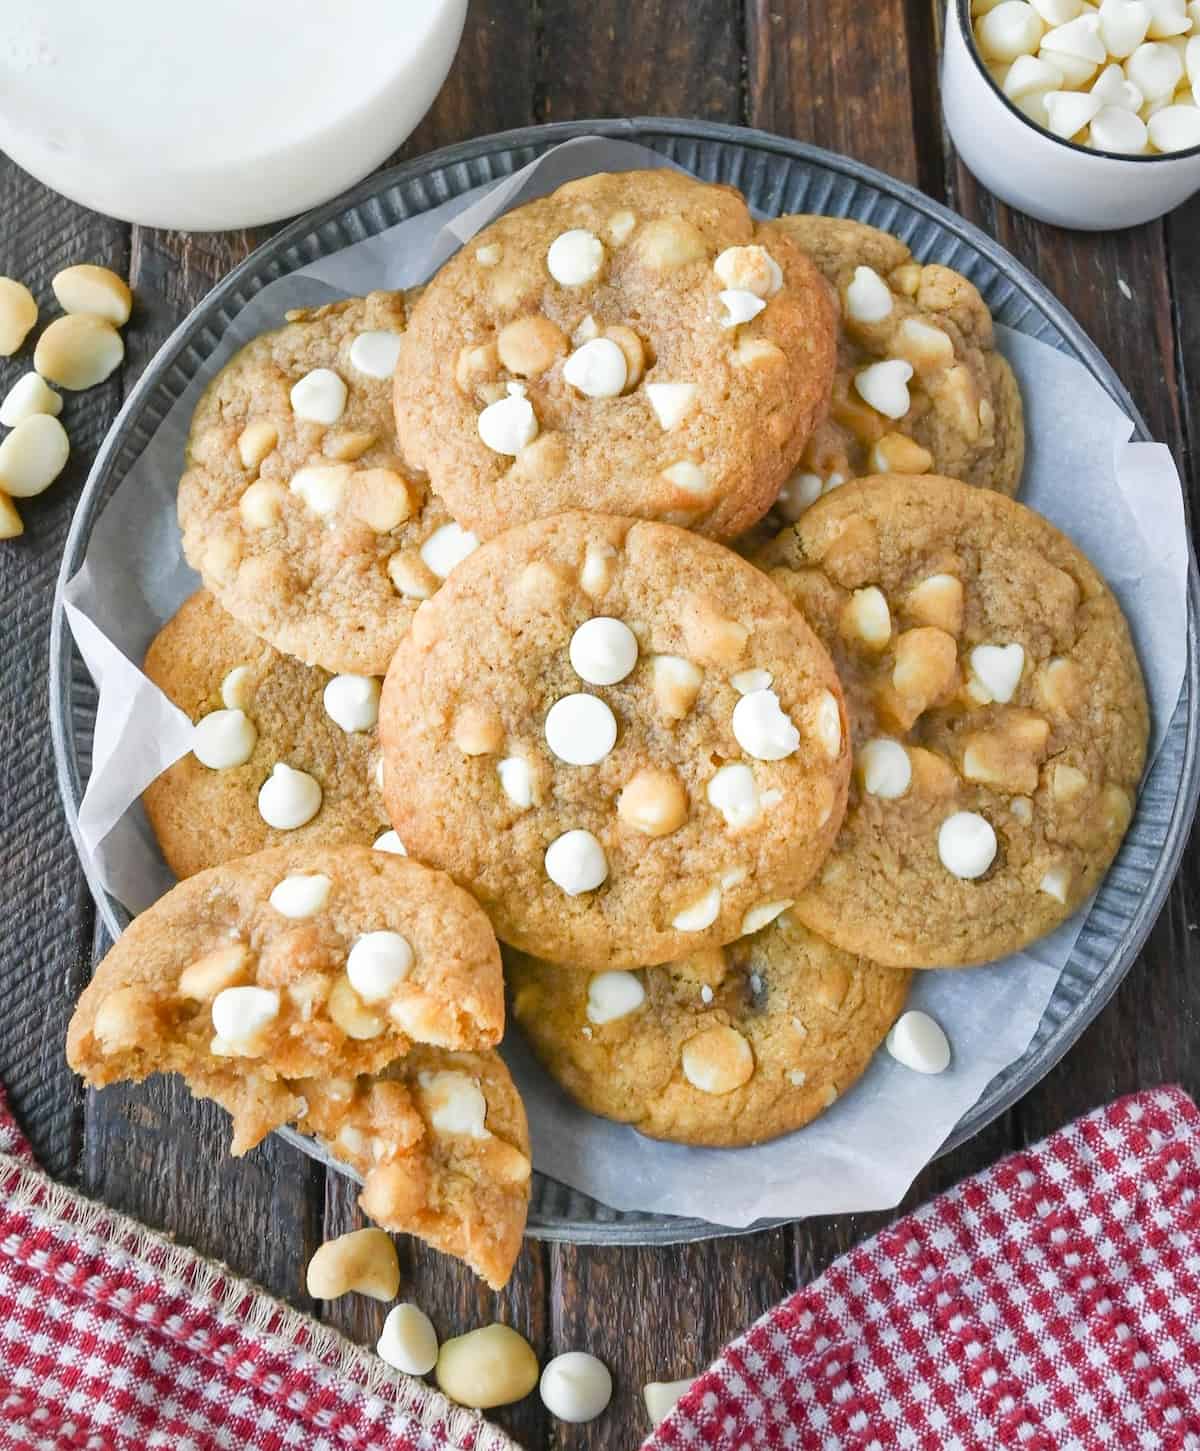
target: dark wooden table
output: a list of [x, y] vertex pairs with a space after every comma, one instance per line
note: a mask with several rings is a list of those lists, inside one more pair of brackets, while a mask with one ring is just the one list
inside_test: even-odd
[[[0, 1074], [46, 1168], [87, 1192], [217, 1258], [364, 1342], [375, 1340], [383, 1310], [356, 1297], [319, 1307], [304, 1296], [304, 1265], [319, 1241], [359, 1223], [350, 1186], [273, 1139], [242, 1162], [228, 1158], [224, 1116], [166, 1081], [84, 1095], [63, 1063], [64, 1025], [97, 948], [95, 917], [55, 791], [47, 717], [47, 650], [53, 582], [75, 502], [95, 449], [131, 385], [178, 320], [269, 232], [191, 235], [126, 226], [87, 211], [44, 188], [0, 154], [0, 273], [24, 279], [47, 305], [53, 273], [70, 262], [100, 261], [128, 276], [137, 296], [123, 369], [103, 386], [69, 399], [64, 416], [74, 447], [68, 472], [42, 498], [22, 504], [26, 536], [0, 547], [0, 883], [0, 952], [5, 988], [0, 1031]], [[1200, 437], [1200, 197], [1164, 221], [1112, 235], [1067, 234], [1002, 207], [958, 165], [942, 131], [936, 73], [942, 5], [933, 0], [640, 0], [474, 0], [458, 60], [432, 112], [396, 160], [484, 133], [541, 121], [620, 115], [683, 115], [761, 127], [861, 158], [947, 202], [1000, 240], [1064, 301], [1118, 369], [1152, 428], [1181, 461], [1195, 503]], [[532, 1451], [553, 1447], [625, 1451], [646, 1431], [641, 1384], [694, 1373], [753, 1318], [891, 1216], [861, 1215], [807, 1222], [765, 1233], [666, 1249], [620, 1250], [527, 1244], [509, 1288], [496, 1298], [463, 1269], [410, 1242], [401, 1247], [405, 1286], [448, 1335], [500, 1317], [526, 1333], [543, 1360], [564, 1349], [589, 1348], [611, 1366], [617, 1386], [609, 1413], [587, 1428], [553, 1423], [535, 1395], [495, 1417]], [[1197, 940], [1200, 852], [1194, 840], [1164, 914], [1123, 987], [1063, 1063], [1006, 1117], [922, 1174], [904, 1204], [909, 1206], [1118, 1093], [1171, 1080], [1200, 1091], [1200, 944]], [[25, 354], [0, 366], [0, 391], [29, 365]]]

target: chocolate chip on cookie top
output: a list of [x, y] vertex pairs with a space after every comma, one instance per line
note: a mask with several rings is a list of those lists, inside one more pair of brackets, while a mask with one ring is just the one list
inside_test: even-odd
[[1096, 570], [1076, 547], [1039, 515], [998, 494], [943, 478], [893, 476], [850, 483], [822, 500], [764, 550], [759, 560], [804, 614], [834, 656], [849, 708], [856, 764], [847, 814], [833, 851], [794, 908], [801, 921], [845, 949], [894, 966], [950, 966], [985, 962], [1016, 950], [1052, 929], [1085, 901], [1113, 858], [1131, 819], [1148, 738], [1148, 709], [1140, 669], [1120, 606]]
[[755, 225], [739, 193], [665, 170], [590, 176], [506, 214], [473, 239], [437, 274], [414, 306], [398, 362], [395, 391], [397, 425], [405, 457], [428, 472], [433, 489], [464, 528], [483, 538], [536, 517], [582, 507], [687, 525], [712, 537], [729, 538], [750, 526], [773, 501], [827, 402], [834, 361], [834, 317], [827, 291], [814, 266], [786, 237]]
[[830, 661], [801, 616], [760, 572], [724, 548], [673, 526], [575, 512], [535, 522], [485, 543], [420, 611], [385, 680], [380, 713], [387, 811], [411, 853], [442, 868], [479, 898], [503, 939], [545, 957], [594, 968], [672, 960], [701, 945], [730, 941], [782, 910], [815, 871], [838, 827], [850, 769], [840, 687]]
[[677, 963], [634, 971], [577, 972], [509, 950], [504, 957], [515, 1017], [546, 1069], [585, 1109], [634, 1126], [649, 1136], [696, 1145], [731, 1146], [760, 1142], [801, 1127], [831, 1106], [862, 1073], [903, 1006], [911, 974], [874, 965], [818, 940], [787, 910], [752, 935], [722, 948], [707, 948]]
[[193, 418], [178, 503], [185, 555], [227, 612], [278, 649], [335, 673], [382, 675], [417, 606], [475, 543], [428, 494], [426, 483], [399, 457], [391, 401], [391, 377], [406, 318], [403, 293], [377, 293], [290, 316], [287, 326], [254, 339], [220, 370], [202, 397]]
[[228, 615], [208, 592], [200, 591], [185, 603], [152, 641], [144, 665], [147, 676], [196, 723], [192, 750], [151, 783], [142, 797], [149, 821], [169, 866], [180, 877], [283, 843], [320, 845], [371, 844], [388, 828], [379, 780], [382, 766], [376, 730], [381, 678], [352, 674], [332, 675], [281, 653]]
[[811, 435], [798, 468], [783, 487], [775, 511], [781, 522], [793, 522], [823, 493], [852, 478], [887, 473], [946, 475], [1013, 496], [1019, 488], [1024, 456], [1023, 410], [1017, 385], [1009, 365], [995, 347], [991, 314], [979, 292], [965, 276], [940, 264], [918, 264], [903, 241], [883, 231], [849, 219], [791, 214], [773, 224], [809, 255], [835, 291], [840, 307], [837, 369], [830, 412]]
[[[375, 1072], [419, 1042], [456, 1049], [494, 1046], [503, 1031], [503, 993], [498, 949], [487, 919], [472, 899], [443, 874], [393, 854], [365, 847], [272, 849], [191, 876], [136, 918], [102, 962], [80, 999], [68, 1029], [67, 1056], [72, 1067], [94, 1085], [176, 1071], [214, 1097], [213, 1078], [251, 1079], [269, 1097], [276, 1080]], [[295, 1114], [285, 1099], [277, 1123]]]

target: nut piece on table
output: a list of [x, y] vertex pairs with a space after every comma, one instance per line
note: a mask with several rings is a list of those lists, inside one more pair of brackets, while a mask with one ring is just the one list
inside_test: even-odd
[[306, 1278], [307, 1293], [315, 1299], [332, 1300], [352, 1291], [383, 1301], [394, 1300], [400, 1285], [400, 1269], [396, 1249], [390, 1237], [380, 1229], [365, 1228], [339, 1236], [321, 1245], [309, 1262]]
[[492, 1324], [447, 1341], [441, 1346], [436, 1367], [436, 1379], [439, 1387], [450, 1399], [470, 1408], [483, 1409], [510, 1404], [528, 1395], [538, 1383], [539, 1369], [535, 1353], [525, 1339], [509, 1326]]
[[66, 465], [69, 455], [69, 439], [59, 420], [48, 414], [36, 414], [20, 422], [0, 445], [0, 490], [11, 497], [26, 498], [40, 494], [56, 479]]
[[23, 523], [18, 512], [10, 499], [6, 494], [0, 493], [0, 540], [15, 538], [21, 535], [24, 531]]
[[34, 367], [44, 378], [72, 391], [84, 390], [104, 381], [120, 364], [124, 356], [124, 342], [112, 324], [98, 317], [77, 313], [54, 319], [39, 338], [34, 355]]
[[36, 301], [27, 287], [13, 279], [0, 276], [0, 356], [10, 356], [18, 351], [26, 337], [37, 321], [38, 311]]
[[57, 416], [62, 412], [63, 398], [47, 386], [43, 379], [33, 370], [18, 379], [8, 391], [0, 405], [0, 425], [11, 428], [36, 414], [49, 414]]
[[396, 1306], [389, 1312], [376, 1347], [377, 1353], [388, 1365], [407, 1374], [419, 1376], [427, 1374], [437, 1364], [439, 1349], [435, 1328], [427, 1315], [415, 1303], [407, 1302]]
[[117, 327], [128, 321], [132, 305], [132, 294], [126, 282], [110, 269], [92, 264], [79, 264], [60, 271], [52, 280], [52, 287], [58, 301], [67, 314], [79, 314], [97, 317]]

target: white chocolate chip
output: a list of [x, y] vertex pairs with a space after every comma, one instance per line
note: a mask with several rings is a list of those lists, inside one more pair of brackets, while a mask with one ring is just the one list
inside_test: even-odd
[[20, 422], [0, 445], [0, 491], [13, 498], [26, 498], [39, 495], [59, 476], [68, 461], [70, 449], [67, 433], [56, 416], [46, 413], [36, 413]]
[[1119, 60], [1127, 58], [1146, 39], [1150, 22], [1150, 12], [1145, 0], [1101, 0], [1099, 15], [1101, 41], [1108, 54]]
[[1047, 128], [1054, 134], [1064, 138], [1070, 138], [1085, 128], [1102, 108], [1101, 100], [1088, 92], [1056, 91], [1047, 93], [1044, 97], [1048, 120]]
[[861, 772], [865, 792], [881, 799], [892, 800], [903, 796], [911, 784], [912, 770], [908, 753], [899, 742], [882, 737], [867, 741], [857, 753], [857, 764]]
[[931, 1016], [918, 1010], [910, 1010], [901, 1015], [887, 1035], [886, 1042], [887, 1050], [896, 1061], [916, 1072], [931, 1075], [943, 1073], [950, 1064], [951, 1054], [949, 1042], [942, 1028]]
[[766, 307], [765, 301], [754, 293], [746, 290], [734, 289], [720, 291], [717, 297], [726, 310], [725, 315], [719, 320], [723, 329], [731, 329], [750, 321]]
[[483, 1140], [492, 1137], [486, 1126], [486, 1099], [477, 1081], [461, 1071], [444, 1070], [432, 1072], [423, 1071], [417, 1076], [431, 1127], [439, 1134]]
[[389, 1311], [376, 1347], [376, 1352], [385, 1363], [407, 1375], [423, 1376], [433, 1369], [437, 1361], [439, 1347], [435, 1329], [428, 1317], [418, 1306], [409, 1301], [395, 1306]]
[[719, 914], [721, 905], [721, 894], [718, 888], [712, 888], [677, 913], [671, 920], [671, 925], [674, 930], [685, 932], [696, 932], [705, 930], [714, 922]]
[[1075, 18], [1083, 12], [1083, 0], [1029, 0], [1047, 26], [1059, 26]]
[[657, 1426], [668, 1416], [676, 1404], [690, 1388], [694, 1384], [695, 1378], [688, 1378], [669, 1382], [651, 1382], [644, 1386], [643, 1395], [647, 1411], [653, 1425]]
[[92, 264], [80, 264], [63, 269], [53, 278], [52, 287], [58, 301], [65, 313], [93, 315], [119, 328], [129, 320], [132, 304], [132, 295], [126, 282], [110, 269]]
[[309, 372], [295, 383], [290, 391], [290, 402], [294, 414], [304, 420], [327, 426], [337, 422], [344, 412], [347, 399], [346, 383], [332, 370], [327, 368], [319, 368]]
[[731, 677], [730, 682], [739, 695], [745, 695], [758, 690], [764, 690], [772, 686], [773, 680], [772, 674], [764, 669], [752, 668], [736, 673]]
[[638, 641], [632, 630], [620, 620], [602, 616], [589, 619], [574, 632], [569, 647], [569, 656], [573, 668], [583, 681], [596, 685], [612, 685], [625, 679], [635, 667], [638, 657]]
[[735, 762], [721, 766], [707, 784], [706, 795], [710, 804], [721, 813], [727, 825], [736, 830], [753, 824], [758, 818], [762, 809], [752, 769], [744, 763]]
[[1185, 150], [1200, 145], [1200, 110], [1194, 105], [1175, 104], [1166, 107], [1154, 114], [1147, 123], [1150, 143], [1160, 152], [1169, 152]]
[[396, 987], [410, 975], [414, 959], [412, 947], [403, 935], [388, 929], [365, 933], [355, 941], [347, 957], [346, 972], [351, 985], [365, 1003], [381, 1002], [391, 997]]
[[1192, 21], [1187, 12], [1185, 0], [1144, 0], [1148, 6], [1150, 18], [1147, 33], [1148, 37], [1153, 40], [1164, 40], [1187, 34], [1192, 29]]
[[589, 313], [584, 316], [571, 335], [571, 342], [576, 347], [580, 347], [585, 343], [598, 337], [600, 332], [599, 325], [593, 315]]
[[847, 314], [852, 320], [866, 324], [872, 324], [883, 320], [891, 314], [894, 304], [892, 292], [877, 272], [869, 266], [857, 266], [852, 280], [846, 289], [845, 301]]
[[1013, 62], [1019, 55], [1034, 53], [1042, 37], [1045, 25], [1031, 5], [1012, 0], [1004, 0], [978, 18], [975, 31], [980, 50], [986, 59], [993, 62]]
[[1102, 107], [1114, 107], [1134, 112], [1140, 111], [1145, 101], [1139, 89], [1127, 79], [1121, 66], [1114, 62], [1102, 71], [1092, 86], [1090, 94], [1099, 99]]
[[1025, 652], [1020, 644], [1013, 643], [1004, 646], [986, 645], [976, 646], [970, 653], [970, 665], [975, 679], [989, 699], [1003, 703], [1010, 703], [1020, 682], [1025, 662]]
[[561, 698], [551, 707], [545, 719], [544, 731], [547, 744], [554, 755], [567, 764], [582, 766], [597, 764], [611, 752], [617, 738], [617, 722], [609, 706], [597, 697], [583, 693], [576, 693]]
[[227, 1056], [254, 1056], [264, 1032], [280, 1015], [280, 995], [278, 991], [255, 986], [237, 986], [222, 989], [211, 1003], [211, 1018], [216, 1037], [212, 1050]]
[[222, 702], [227, 710], [246, 710], [251, 702], [252, 693], [251, 686], [252, 673], [249, 665], [239, 665], [233, 669], [224, 677], [220, 689]]
[[351, 733], [372, 730], [377, 724], [381, 689], [380, 681], [376, 677], [348, 674], [334, 676], [326, 685], [323, 692], [323, 702], [326, 713], [344, 732]]
[[1148, 128], [1138, 115], [1117, 107], [1103, 107], [1092, 121], [1090, 129], [1090, 144], [1096, 149], [1114, 153], [1139, 155], [1145, 151], [1149, 140]]
[[1041, 36], [1041, 50], [1053, 52], [1048, 58], [1055, 64], [1059, 54], [1085, 61], [1093, 65], [1101, 65], [1107, 60], [1107, 52], [1100, 34], [1100, 16], [1093, 12], [1086, 12], [1060, 26], [1053, 27]]
[[901, 419], [910, 411], [911, 401], [908, 385], [914, 371], [911, 364], [903, 360], [891, 359], [870, 365], [854, 375], [854, 386], [861, 397], [878, 412], [894, 420]]
[[[352, 473], [351, 466], [344, 464], [309, 465], [300, 469], [290, 480], [289, 489], [300, 497], [311, 512], [322, 518], [329, 518], [337, 511], [343, 500], [347, 483]], [[243, 497], [243, 501], [258, 485], [252, 485]]]
[[775, 507], [787, 522], [796, 522], [808, 508], [820, 498], [824, 489], [824, 480], [818, 474], [799, 470], [786, 480], [777, 498]]
[[569, 896], [573, 897], [596, 889], [607, 879], [608, 864], [601, 844], [591, 832], [579, 828], [562, 834], [551, 843], [545, 853], [544, 865], [549, 878]]
[[589, 398], [612, 398], [618, 396], [626, 385], [628, 370], [625, 354], [615, 342], [606, 337], [598, 337], [585, 343], [570, 355], [563, 365], [563, 376], [566, 382]]
[[208, 713], [197, 722], [193, 732], [192, 751], [201, 764], [215, 770], [227, 769], [245, 764], [253, 754], [257, 741], [257, 729], [241, 709], [223, 709]]
[[63, 400], [60, 394], [49, 388], [38, 373], [31, 371], [26, 373], [14, 383], [0, 404], [0, 425], [12, 428], [34, 415], [51, 415], [57, 417], [62, 412]]
[[1062, 864], [1048, 869], [1043, 875], [1039, 883], [1039, 891], [1049, 895], [1062, 904], [1066, 905], [1071, 879], [1070, 869]]
[[533, 803], [533, 773], [527, 760], [518, 756], [512, 756], [498, 762], [497, 771], [502, 789], [510, 801], [521, 810], [529, 809]]
[[271, 827], [281, 830], [292, 830], [304, 825], [316, 815], [322, 805], [322, 790], [318, 782], [309, 774], [283, 763], [278, 763], [260, 789], [258, 796], [258, 810], [264, 821]]
[[593, 974], [589, 979], [586, 1015], [590, 1023], [600, 1026], [628, 1015], [641, 1007], [645, 1000], [645, 991], [640, 981], [632, 972], [614, 970]]
[[612, 1377], [606, 1366], [596, 1356], [580, 1351], [571, 1351], [555, 1356], [545, 1367], [540, 1378], [539, 1393], [544, 1405], [558, 1420], [573, 1424], [580, 1424], [592, 1421], [606, 1409], [612, 1396]]
[[771, 690], [758, 690], [744, 696], [735, 705], [732, 717], [733, 734], [743, 750], [755, 759], [771, 761], [782, 759], [792, 754], [800, 745], [800, 733], [783, 709], [775, 692]]
[[666, 431], [675, 428], [691, 410], [698, 395], [697, 385], [690, 383], [661, 382], [647, 384], [645, 388], [647, 399], [661, 427]]
[[597, 599], [605, 593], [611, 584], [616, 556], [616, 550], [611, 545], [593, 542], [588, 544], [583, 565], [580, 572], [580, 587], [591, 599]]
[[1172, 96], [1184, 75], [1184, 63], [1177, 49], [1161, 42], [1148, 42], [1139, 46], [1125, 62], [1125, 72], [1128, 79], [1138, 87], [1147, 101], [1152, 102]]
[[125, 357], [122, 337], [111, 324], [99, 318], [85, 314], [69, 314], [52, 321], [39, 338], [34, 353], [34, 368], [47, 380], [73, 391], [88, 389], [110, 376]]
[[707, 497], [711, 490], [711, 482], [705, 470], [690, 460], [681, 460], [669, 466], [662, 471], [664, 478], [686, 492], [702, 499]]
[[582, 286], [594, 281], [600, 275], [604, 262], [604, 245], [594, 233], [586, 229], [571, 229], [559, 235], [550, 245], [546, 259], [547, 269], [554, 280], [564, 286]]
[[754, 1072], [754, 1057], [749, 1042], [732, 1027], [722, 1025], [706, 1029], [683, 1045], [681, 1063], [684, 1076], [693, 1087], [706, 1094], [721, 1095], [731, 1092], [748, 1081]]
[[479, 547], [479, 540], [473, 532], [464, 529], [457, 523], [451, 522], [439, 527], [420, 547], [420, 557], [427, 568], [439, 579], [444, 580], [459, 563]]
[[402, 856], [407, 856], [407, 851], [397, 832], [393, 830], [388, 830], [381, 834], [373, 843], [373, 849], [391, 854]]
[[269, 904], [282, 915], [290, 919], [301, 919], [313, 916], [324, 909], [329, 899], [332, 883], [328, 875], [318, 874], [293, 874], [282, 879], [274, 888], [269, 897]]
[[1015, 60], [1005, 76], [1002, 88], [1006, 96], [1015, 101], [1032, 94], [1044, 95], [1048, 92], [1062, 89], [1064, 84], [1064, 74], [1052, 61], [1040, 56], [1022, 55]]
[[948, 871], [962, 880], [973, 880], [983, 875], [994, 861], [997, 849], [996, 834], [990, 823], [982, 816], [973, 812], [959, 811], [946, 818], [939, 830], [937, 842], [939, 858]]
[[492, 267], [498, 264], [502, 257], [502, 248], [497, 242], [477, 247], [475, 254], [477, 262], [484, 267]]
[[378, 380], [387, 380], [393, 376], [403, 344], [402, 334], [387, 330], [369, 330], [358, 334], [351, 345], [349, 356], [351, 366], [359, 373]]
[[792, 905], [792, 899], [784, 899], [758, 904], [749, 909], [744, 916], [741, 925], [741, 935], [746, 936], [757, 932], [775, 920]]
[[38, 319], [38, 307], [33, 295], [25, 285], [9, 277], [0, 276], [0, 356], [7, 357], [17, 352]]
[[506, 396], [490, 404], [481, 411], [477, 423], [479, 435], [486, 447], [497, 453], [515, 456], [537, 436], [539, 429], [537, 418], [521, 384], [508, 383]]

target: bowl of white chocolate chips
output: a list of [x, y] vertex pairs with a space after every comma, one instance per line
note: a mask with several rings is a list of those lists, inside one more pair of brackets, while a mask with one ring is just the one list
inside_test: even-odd
[[949, 0], [942, 74], [943, 105], [948, 129], [964, 164], [999, 198], [1037, 218], [1063, 226], [1100, 230], [1136, 225], [1165, 213], [1200, 189], [1200, 0]]

